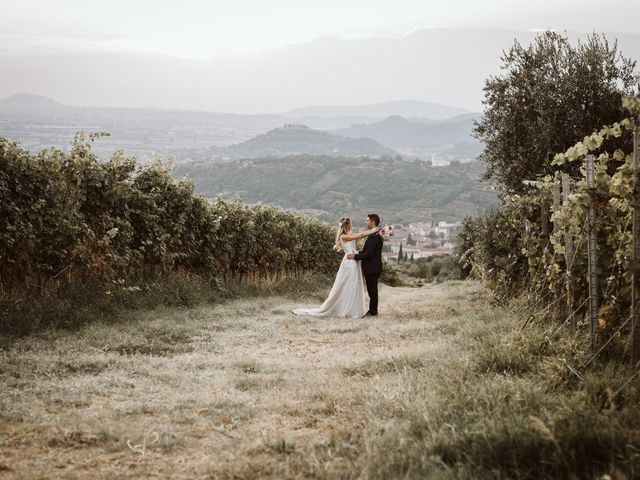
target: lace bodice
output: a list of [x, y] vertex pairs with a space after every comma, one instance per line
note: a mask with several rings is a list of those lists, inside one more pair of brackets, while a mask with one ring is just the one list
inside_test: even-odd
[[355, 240], [351, 240], [353, 241], [343, 242], [343, 248], [345, 255], [350, 254], [348, 253], [353, 253], [357, 252]]

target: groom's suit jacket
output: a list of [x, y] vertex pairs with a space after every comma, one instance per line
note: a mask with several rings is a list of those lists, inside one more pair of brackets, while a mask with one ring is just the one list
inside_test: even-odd
[[380, 274], [382, 271], [382, 255], [383, 239], [376, 233], [375, 233], [368, 236], [363, 248], [363, 250], [355, 255], [355, 259], [362, 261], [361, 266], [364, 274]]

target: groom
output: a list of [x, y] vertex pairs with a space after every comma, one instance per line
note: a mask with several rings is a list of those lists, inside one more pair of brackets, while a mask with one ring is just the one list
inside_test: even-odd
[[[378, 280], [382, 272], [382, 255], [383, 241], [380, 235], [375, 233], [368, 236], [363, 248], [362, 252], [348, 254], [347, 258], [355, 260], [362, 260], [362, 270], [365, 278], [367, 290], [369, 297], [369, 309], [365, 316], [378, 316]], [[379, 226], [380, 222], [380, 217], [376, 214], [368, 214], [367, 219], [367, 228], [371, 229]]]

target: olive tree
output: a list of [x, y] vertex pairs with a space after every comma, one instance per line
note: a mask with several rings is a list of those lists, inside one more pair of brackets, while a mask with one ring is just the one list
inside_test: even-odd
[[[485, 178], [491, 180], [506, 191], [521, 192], [528, 188], [522, 183], [539, 175], [551, 173], [557, 168], [551, 165], [554, 155], [565, 150], [604, 124], [609, 124], [625, 116], [621, 101], [621, 96], [637, 94], [640, 77], [635, 70], [636, 62], [621, 55], [616, 42], [611, 43], [603, 36], [592, 34], [583, 42], [572, 45], [564, 35], [549, 31], [538, 35], [530, 46], [526, 47], [517, 42], [501, 56], [503, 73], [486, 79], [483, 118], [474, 126], [474, 136], [484, 142], [485, 148], [479, 159], [486, 164]], [[577, 174], [578, 164], [563, 166], [570, 173]]]

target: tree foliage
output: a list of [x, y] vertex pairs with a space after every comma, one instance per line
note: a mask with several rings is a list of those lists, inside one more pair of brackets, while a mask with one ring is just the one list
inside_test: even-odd
[[[503, 74], [491, 77], [486, 81], [483, 119], [475, 125], [474, 135], [485, 143], [485, 149], [479, 157], [487, 166], [485, 177], [494, 181], [506, 191], [521, 193], [529, 188], [522, 181], [555, 172], [552, 161], [556, 153], [563, 152], [573, 144], [604, 124], [611, 124], [626, 115], [621, 105], [622, 97], [637, 94], [640, 78], [635, 70], [636, 62], [622, 56], [617, 47], [617, 43], [610, 44], [604, 36], [592, 35], [583, 42], [573, 46], [564, 35], [553, 32], [543, 32], [527, 48], [517, 42], [501, 57]], [[564, 169], [574, 176], [578, 174], [578, 166], [566, 165]]]

